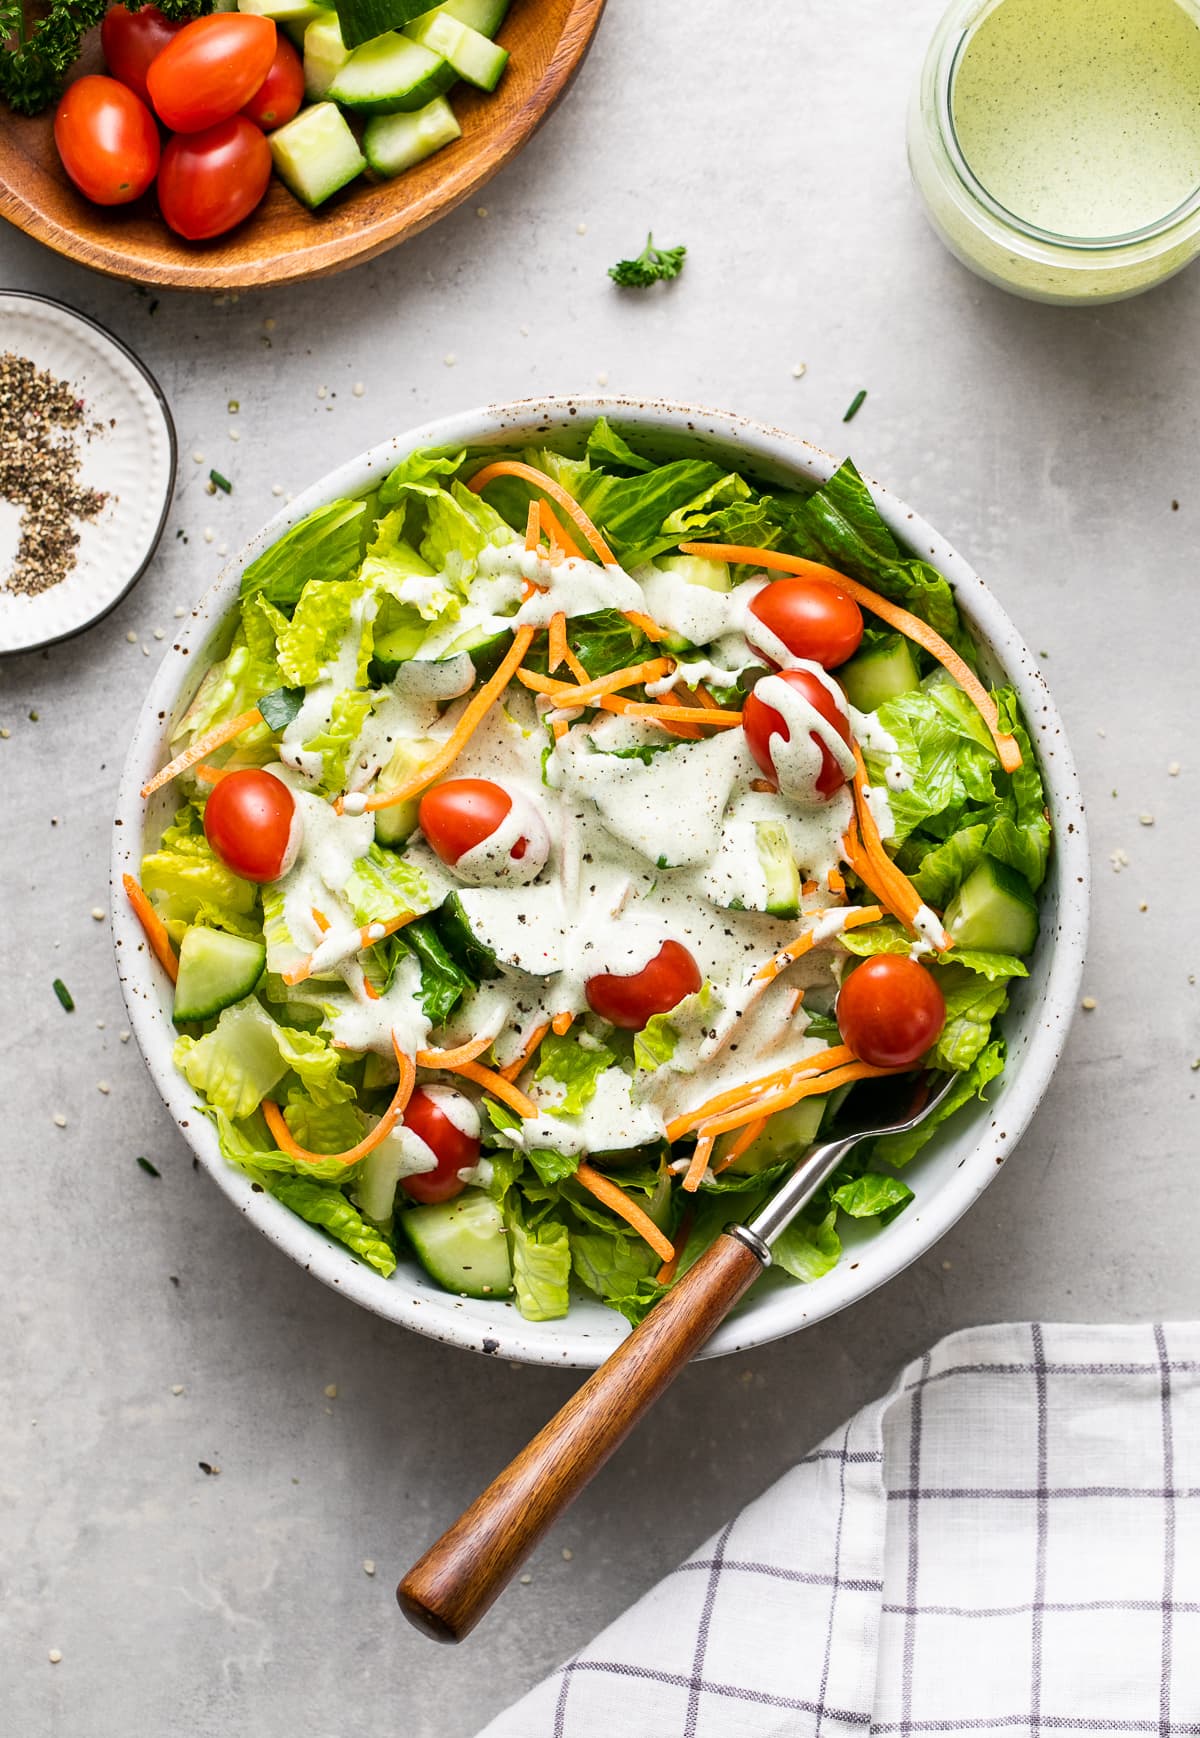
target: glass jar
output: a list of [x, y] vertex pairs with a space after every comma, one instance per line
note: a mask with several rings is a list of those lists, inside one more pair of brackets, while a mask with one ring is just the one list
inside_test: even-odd
[[984, 19], [1006, 0], [956, 0], [942, 19], [929, 48], [909, 110], [908, 152], [911, 171], [932, 225], [951, 252], [972, 271], [999, 287], [1042, 302], [1082, 305], [1123, 299], [1159, 284], [1187, 265], [1200, 251], [1200, 187], [1164, 216], [1130, 233], [1093, 239], [1057, 234], [1027, 222], [1003, 206], [980, 182], [964, 155], [955, 126], [953, 99], [955, 78], [967, 44]]

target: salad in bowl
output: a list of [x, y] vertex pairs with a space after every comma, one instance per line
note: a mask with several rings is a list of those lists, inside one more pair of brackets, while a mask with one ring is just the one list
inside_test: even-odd
[[386, 1282], [423, 1270], [430, 1289], [549, 1324], [590, 1298], [636, 1323], [729, 1222], [749, 1215], [863, 1080], [931, 1068], [957, 1076], [939, 1116], [854, 1158], [774, 1247], [774, 1265], [794, 1282], [817, 1282], [836, 1268], [844, 1246], [914, 1210], [906, 1167], [940, 1123], [965, 1114], [1005, 1069], [1004, 1013], [1040, 935], [1040, 891], [1055, 847], [1039, 763], [1015, 689], [987, 681], [949, 582], [899, 544], [849, 460], [813, 489], [773, 482], [712, 456], [667, 456], [599, 416], [567, 438], [413, 449], [364, 486], [311, 510], [241, 569], [234, 606], [143, 796], [161, 806], [123, 887], [173, 988], [174, 1065], [230, 1168]]

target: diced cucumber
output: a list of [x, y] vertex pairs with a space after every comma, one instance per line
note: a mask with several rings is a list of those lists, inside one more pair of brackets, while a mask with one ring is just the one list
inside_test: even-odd
[[480, 1190], [469, 1189], [451, 1201], [408, 1209], [398, 1217], [422, 1266], [436, 1282], [454, 1294], [480, 1299], [506, 1297], [512, 1288], [512, 1270], [507, 1237], [498, 1205]]
[[860, 711], [874, 711], [888, 700], [920, 687], [919, 674], [909, 642], [901, 634], [888, 638], [860, 652], [837, 671], [837, 678], [852, 705]]
[[945, 910], [943, 922], [958, 947], [1020, 955], [1032, 952], [1039, 930], [1038, 904], [1032, 890], [1024, 877], [1007, 865], [985, 856], [964, 882]]
[[326, 94], [330, 99], [358, 113], [370, 115], [418, 110], [446, 91], [456, 75], [443, 59], [400, 32], [389, 32], [359, 47], [338, 71]]
[[336, 75], [351, 57], [351, 51], [344, 44], [337, 15], [333, 12], [327, 12], [318, 17], [306, 27], [303, 40], [303, 56], [306, 100], [313, 102], [324, 97]]
[[[378, 788], [382, 793], [401, 784], [416, 773], [436, 755], [441, 745], [428, 739], [412, 739], [397, 743], [388, 762], [379, 775]], [[395, 847], [405, 842], [417, 826], [419, 797], [375, 811], [375, 837], [380, 844]]]
[[727, 592], [732, 588], [729, 563], [698, 556], [678, 555], [660, 559], [656, 564], [661, 570], [676, 574], [687, 582], [717, 592]]
[[494, 673], [511, 647], [513, 634], [507, 629], [495, 632], [484, 626], [475, 626], [465, 631], [447, 650], [446, 657], [462, 652], [469, 654], [475, 667], [477, 678], [487, 680]]
[[[825, 1105], [822, 1098], [812, 1096], [772, 1115], [763, 1132], [728, 1168], [733, 1172], [751, 1174], [770, 1168], [786, 1160], [798, 1159], [815, 1139], [823, 1117]], [[719, 1138], [714, 1148], [713, 1159], [718, 1164], [737, 1136], [730, 1133]]]
[[[422, 622], [403, 625], [387, 630], [375, 639], [372, 652], [373, 662], [380, 666], [380, 674], [386, 679], [390, 679], [401, 665], [413, 659], [423, 643], [428, 632], [428, 623]], [[374, 122], [368, 124], [368, 131]]]
[[418, 25], [435, 16], [437, 11], [441, 11], [466, 24], [486, 37], [494, 37], [501, 25], [508, 10], [510, 0], [445, 0], [443, 5], [423, 14], [411, 22]]
[[450, 893], [435, 915], [435, 926], [447, 950], [475, 977], [481, 979], [492, 979], [500, 975], [496, 953], [476, 936], [464, 910], [461, 896], [457, 893]]
[[332, 101], [326, 101], [304, 109], [292, 120], [269, 135], [268, 140], [275, 169], [290, 190], [309, 207], [317, 206], [357, 176], [366, 166], [365, 160], [345, 119]]
[[800, 875], [792, 850], [786, 827], [781, 821], [760, 820], [755, 822], [757, 852], [766, 885], [766, 912], [780, 918], [794, 918], [799, 915], [801, 891]]
[[411, 1174], [411, 1166], [406, 1166], [404, 1149], [397, 1132], [393, 1131], [374, 1148], [362, 1162], [352, 1190], [352, 1199], [367, 1218], [378, 1224], [385, 1224], [393, 1215], [397, 1188], [402, 1174]]
[[288, 23], [308, 23], [324, 15], [328, 15], [329, 9], [310, 0], [236, 0], [237, 9], [241, 12], [269, 18], [281, 25]]
[[418, 163], [461, 136], [461, 129], [447, 101], [442, 97], [438, 97], [423, 108], [411, 114], [403, 113], [375, 117], [368, 123], [363, 136], [363, 150], [369, 166], [379, 175], [391, 177]]
[[180, 948], [178, 976], [175, 988], [173, 1016], [176, 1022], [201, 1021], [242, 1000], [254, 990], [265, 967], [266, 951], [264, 943], [196, 924], [186, 931]]
[[443, 9], [405, 27], [405, 34], [445, 60], [458, 76], [479, 88], [490, 91], [496, 88], [507, 64], [509, 52]]

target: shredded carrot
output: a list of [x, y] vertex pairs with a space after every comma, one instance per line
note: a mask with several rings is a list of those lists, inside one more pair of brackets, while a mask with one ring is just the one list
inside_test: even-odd
[[329, 921], [321, 911], [315, 907], [311, 907], [311, 915], [316, 926], [319, 932], [323, 934], [327, 932], [331, 926]]
[[[675, 722], [662, 716], [663, 708], [657, 707], [652, 710], [653, 720], [667, 733], [673, 736], [695, 740], [700, 735], [695, 724]], [[634, 709], [636, 703], [620, 695], [605, 695], [596, 703], [599, 709], [615, 713], [628, 713]]]
[[340, 1153], [328, 1154], [314, 1152], [300, 1146], [295, 1140], [278, 1105], [271, 1100], [264, 1100], [262, 1106], [269, 1129], [280, 1151], [299, 1163], [325, 1164], [333, 1160], [345, 1167], [355, 1163], [376, 1147], [389, 1135], [406, 1108], [415, 1083], [415, 1069], [413, 1061], [401, 1048], [397, 1036], [393, 1033], [393, 1045], [400, 1071], [400, 1080], [393, 1098], [374, 1128], [355, 1146]]
[[[631, 703], [625, 710], [635, 717], [647, 718], [655, 722], [666, 720], [691, 724], [694, 728], [698, 715], [695, 709], [689, 707], [651, 704]], [[733, 728], [741, 725], [743, 716], [740, 711], [708, 710], [700, 721], [707, 726], [717, 726], [723, 728]]]
[[371, 982], [364, 973], [363, 980], [363, 990], [367, 999], [373, 1001], [377, 1001], [381, 999], [380, 993]]
[[261, 711], [255, 706], [223, 724], [214, 727], [197, 738], [190, 746], [161, 769], [141, 790], [141, 797], [146, 798], [180, 774], [204, 759], [211, 752], [251, 728], [264, 722]]
[[777, 793], [778, 787], [773, 781], [760, 778], [753, 779], [750, 786], [751, 790], [760, 793]]
[[564, 1011], [554, 1016], [551, 1025], [552, 1030], [556, 1036], [565, 1036], [570, 1030], [575, 1018], [574, 1014]]
[[457, 757], [488, 711], [516, 673], [536, 631], [532, 626], [521, 626], [514, 635], [511, 647], [493, 676], [475, 695], [461, 717], [451, 736], [434, 759], [424, 764], [421, 769], [393, 791], [370, 798], [366, 804], [366, 811], [376, 811], [393, 806], [418, 794], [443, 774]]
[[714, 1136], [701, 1131], [691, 1160], [682, 1181], [682, 1189], [688, 1193], [695, 1193], [698, 1189], [709, 1164], [715, 1140]]
[[453, 1070], [460, 1067], [462, 1063], [472, 1061], [488, 1049], [494, 1040], [492, 1036], [474, 1038], [456, 1047], [449, 1049], [418, 1050], [415, 1061], [424, 1068], [439, 1068]]
[[1001, 731], [995, 702], [959, 654], [925, 622], [856, 581], [828, 566], [773, 550], [765, 550], [736, 545], [689, 543], [679, 545], [682, 552], [782, 571], [835, 584], [862, 606], [923, 647], [946, 669], [970, 699], [989, 730], [1002, 766], [1010, 773], [1021, 767], [1021, 752], [1014, 737]]
[[692, 1129], [706, 1122], [714, 1116], [760, 1097], [780, 1080], [814, 1076], [845, 1066], [856, 1059], [847, 1047], [838, 1045], [794, 1063], [784, 1068], [725, 1091], [704, 1102], [694, 1110], [683, 1114], [671, 1121], [666, 1128], [667, 1138], [672, 1144]]
[[[675, 699], [668, 698], [668, 694], [657, 694], [653, 696], [653, 702], [660, 710], [676, 703], [698, 713], [704, 710], [702, 704], [685, 686], [682, 690], [674, 689], [667, 692]], [[704, 740], [704, 733], [697, 724], [688, 723], [675, 723], [672, 727], [672, 733], [681, 737], [692, 740]]]
[[[815, 925], [778, 952], [755, 973], [755, 981], [771, 981], [797, 959], [803, 956], [815, 946], [817, 933]], [[875, 905], [848, 912], [841, 929], [853, 929], [878, 921], [883, 917], [883, 909]]]
[[560, 610], [551, 617], [548, 633], [548, 669], [552, 673], [565, 661], [567, 648], [566, 643], [566, 614]]
[[600, 698], [626, 688], [651, 682], [669, 673], [673, 666], [671, 659], [658, 658], [621, 669], [599, 678], [591, 679], [582, 684], [572, 684], [535, 675], [527, 671], [521, 671], [519, 678], [523, 684], [539, 692], [548, 694], [562, 705], [576, 707], [591, 706]]
[[859, 1080], [904, 1072], [899, 1069], [882, 1068], [856, 1061], [842, 1068], [828, 1071], [818, 1076], [799, 1081], [757, 1103], [731, 1110], [705, 1123], [705, 1132], [715, 1136], [741, 1127], [760, 1116], [769, 1116], [809, 1096], [822, 1095]]
[[501, 1073], [481, 1065], [473, 1059], [456, 1065], [453, 1071], [474, 1082], [506, 1104], [518, 1114], [527, 1119], [537, 1117], [537, 1106]]
[[641, 1208], [634, 1203], [627, 1194], [609, 1179], [583, 1161], [573, 1175], [594, 1197], [633, 1227], [664, 1261], [668, 1261], [675, 1255], [672, 1243]]
[[714, 1169], [714, 1175], [718, 1175], [731, 1166], [759, 1137], [766, 1127], [769, 1119], [765, 1117], [759, 1117], [739, 1131], [724, 1157]]
[[531, 1060], [550, 1028], [550, 1023], [544, 1022], [534, 1028], [518, 1056], [498, 1071], [506, 1081], [515, 1081]]
[[[858, 831], [865, 871], [852, 862], [852, 867], [888, 908], [912, 933], [918, 933], [918, 922], [922, 912], [928, 910], [910, 881], [888, 855], [883, 845], [867, 795], [868, 788], [865, 764], [859, 746], [854, 744], [856, 767], [853, 785]], [[952, 946], [952, 939], [943, 929], [941, 939], [936, 944], [941, 952]], [[855, 839], [850, 837], [850, 850], [857, 850]]]
[[173, 982], [178, 979], [178, 962], [165, 925], [139, 883], [130, 874], [123, 874], [123, 886], [130, 904], [141, 925], [152, 950]]
[[198, 764], [193, 768], [194, 777], [202, 784], [215, 785], [228, 775], [228, 772], [236, 769], [226, 768], [220, 768], [204, 764]]
[[656, 1283], [666, 1286], [673, 1281], [689, 1237], [695, 1216], [694, 1209], [690, 1207], [683, 1214], [675, 1237], [671, 1256], [659, 1270], [656, 1276]]
[[[369, 947], [413, 921], [418, 914], [414, 912], [404, 912], [384, 923], [377, 922], [359, 927], [356, 951]], [[313, 974], [315, 954], [309, 954], [294, 967], [281, 975], [285, 984], [294, 985], [305, 981]]]
[[[681, 722], [673, 718], [669, 724], [664, 722], [664, 728], [669, 728], [672, 734], [684, 739], [696, 741], [705, 739], [705, 734], [698, 725], [690, 722]], [[668, 703], [661, 699], [656, 698], [653, 704], [657, 707], [659, 713], [668, 709]], [[671, 707], [672, 715], [678, 709]]]
[[801, 890], [802, 896], [807, 897], [817, 893], [818, 889], [818, 882], [814, 879], [809, 879], [802, 884]]
[[598, 530], [583, 509], [557, 481], [537, 468], [518, 460], [504, 459], [487, 464], [470, 479], [468, 488], [480, 495], [490, 482], [504, 476], [515, 477], [527, 482], [550, 498], [567, 513], [603, 564], [615, 565], [615, 558]]
[[538, 511], [540, 523], [550, 542], [552, 549], [558, 549], [567, 558], [582, 559], [582, 551], [545, 500], [534, 503]]
[[[846, 891], [846, 885], [844, 877], [838, 867], [830, 867], [827, 878], [827, 885], [830, 892], [838, 896], [843, 896]], [[815, 883], [813, 889], [815, 892]]]
[[574, 653], [568, 641], [564, 654], [567, 667], [578, 683], [585, 684], [591, 679], [585, 667]]
[[710, 710], [720, 710], [719, 703], [703, 683], [699, 683], [693, 691], [698, 698], [702, 706]]
[[655, 643], [661, 642], [665, 636], [664, 630], [647, 614], [638, 610], [627, 610], [622, 612], [626, 620], [640, 629], [645, 636]]

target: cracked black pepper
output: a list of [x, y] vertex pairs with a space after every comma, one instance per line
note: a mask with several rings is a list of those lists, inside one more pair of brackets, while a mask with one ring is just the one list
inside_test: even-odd
[[81, 439], [90, 439], [103, 425], [84, 423], [84, 404], [72, 386], [11, 351], [0, 353], [0, 496], [21, 509], [19, 544], [10, 572], [0, 578], [0, 589], [28, 596], [39, 594], [64, 580], [75, 566], [80, 523], [95, 519], [107, 503], [107, 495], [81, 484]]

